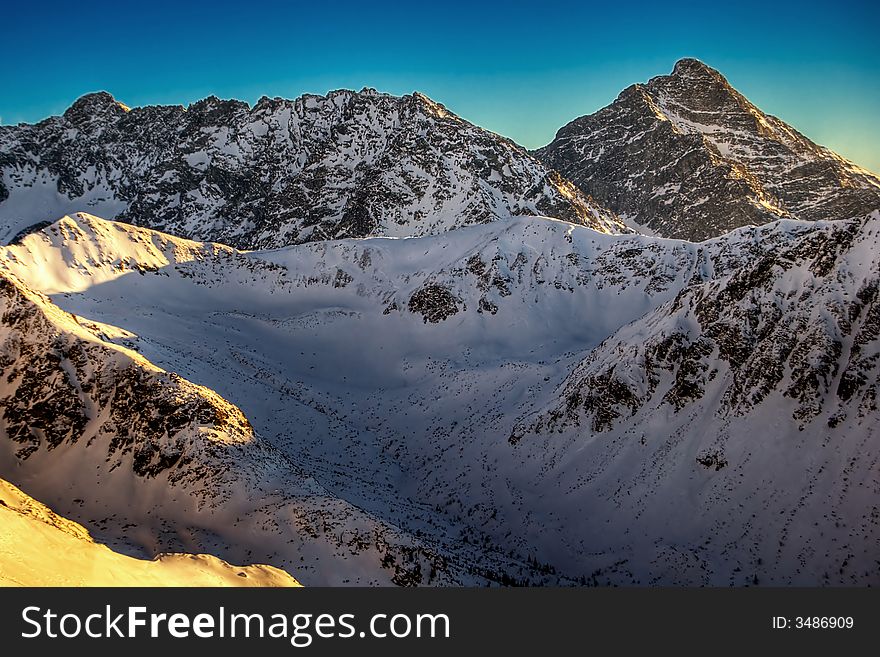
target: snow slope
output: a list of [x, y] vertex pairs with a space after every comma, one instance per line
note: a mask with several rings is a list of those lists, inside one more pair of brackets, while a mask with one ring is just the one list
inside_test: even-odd
[[[415, 239], [336, 240], [252, 253], [180, 239], [83, 215], [72, 216], [3, 250], [6, 271], [51, 294], [58, 305], [90, 320], [103, 340], [129, 346], [163, 367], [216, 391], [244, 411], [262, 440], [334, 499], [414, 538], [430, 555], [415, 582], [682, 584], [876, 584], [877, 415], [876, 240], [880, 216], [837, 222], [779, 222], [699, 244], [634, 235], [607, 235], [565, 222], [522, 217]], [[322, 576], [319, 563], [291, 567], [306, 584]], [[298, 544], [295, 553], [314, 554], [321, 537]], [[282, 549], [264, 562], [280, 565], [290, 556]]]
[[863, 219], [810, 225], [788, 222], [737, 231], [728, 238], [707, 243], [705, 257], [676, 298], [617, 331], [577, 364], [548, 405], [518, 425], [510, 442], [543, 452], [547, 471], [536, 485], [563, 488], [582, 501], [581, 511], [604, 529], [602, 544], [627, 561], [620, 568], [634, 579], [649, 571], [649, 583], [861, 585], [878, 583], [880, 464], [878, 388], [880, 377], [880, 212]]
[[[213, 391], [156, 366], [135, 351], [112, 341], [131, 342], [130, 332], [70, 315], [24, 284], [13, 272], [0, 274], [0, 358], [4, 372], [0, 394], [0, 475], [74, 520], [84, 523], [101, 542], [148, 558], [163, 552], [205, 552], [233, 562], [256, 561], [291, 569], [297, 565], [313, 583], [401, 583], [424, 567], [426, 578], [436, 555], [406, 534], [328, 492], [284, 455], [258, 436], [242, 412]], [[452, 564], [431, 576], [445, 582], [465, 575]]]
[[93, 540], [84, 527], [56, 514], [8, 482], [0, 479], [0, 524], [4, 528], [0, 538], [0, 586], [294, 586], [300, 585], [284, 571], [266, 565], [234, 566], [209, 555], [163, 554], [150, 561], [137, 559], [115, 552]]

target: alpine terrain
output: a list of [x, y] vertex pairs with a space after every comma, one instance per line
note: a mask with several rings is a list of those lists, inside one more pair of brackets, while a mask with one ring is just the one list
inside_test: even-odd
[[[12, 298], [3, 320], [12, 383], [3, 406], [8, 448], [1, 474], [117, 541], [135, 543], [150, 556], [159, 551], [207, 552], [231, 561], [254, 560], [291, 569], [302, 582], [690, 584], [876, 584], [878, 425], [878, 212], [864, 218], [834, 222], [784, 222], [739, 230], [701, 244], [641, 236], [613, 236], [561, 221], [522, 216], [417, 239], [337, 240], [251, 254], [76, 214], [28, 236], [2, 253]], [[155, 391], [169, 427], [151, 427], [146, 395], [131, 390]], [[143, 490], [134, 505], [106, 492], [123, 485]], [[45, 397], [60, 407], [50, 414], [34, 402]]]
[[[39, 265], [11, 254], [12, 272], [0, 272], [0, 358], [5, 376], [0, 384], [1, 475], [66, 516], [86, 522], [101, 542], [149, 557], [165, 552], [204, 551], [232, 561], [257, 561], [304, 572], [316, 570], [315, 562], [340, 560], [338, 566], [311, 576], [311, 583], [403, 583], [422, 568], [445, 581], [430, 565], [439, 557], [373, 516], [333, 495], [257, 434], [242, 412], [215, 392], [158, 367], [131, 348], [133, 333], [69, 314], [29, 287], [13, 272], [17, 269], [52, 288], [51, 267], [44, 251]], [[183, 259], [200, 251], [174, 239], [157, 241], [166, 251], [134, 244], [125, 263], [119, 253], [110, 269], [115, 273], [155, 270], [154, 261], [164, 253]], [[85, 254], [78, 274], [89, 277], [93, 253]], [[217, 265], [229, 247], [218, 247]], [[63, 221], [48, 230], [70, 229]], [[146, 257], [132, 259], [132, 251]]]
[[468, 123], [420, 93], [397, 98], [368, 89], [360, 91], [334, 91], [325, 97], [309, 95], [293, 100], [262, 98], [253, 108], [242, 102], [211, 97], [188, 106], [128, 108], [104, 92], [82, 96], [64, 114], [33, 125], [0, 126], [0, 240], [11, 241], [17, 234], [71, 212], [85, 211], [195, 239], [221, 242], [241, 248], [273, 248], [306, 241], [375, 235], [412, 236], [435, 233], [518, 214], [548, 215], [612, 232], [623, 228], [615, 216], [589, 199], [510, 140]]
[[534, 153], [547, 165], [561, 172], [581, 189], [625, 218], [629, 224], [665, 237], [702, 240], [745, 225], [758, 225], [784, 218], [815, 220], [847, 219], [880, 208], [880, 177], [817, 145], [779, 119], [762, 112], [734, 89], [720, 73], [695, 59], [681, 59], [670, 75], [656, 77], [645, 83], [627, 87], [612, 104], [591, 115], [580, 117], [559, 130], [553, 142]]
[[[0, 480], [0, 521], [4, 530], [0, 540], [0, 586], [243, 586], [300, 586], [297, 582], [285, 572], [269, 566], [236, 567], [209, 555], [163, 554], [151, 561], [141, 560], [117, 553], [93, 541], [87, 530], [79, 524], [59, 516], [6, 481]], [[46, 554], [53, 554], [54, 562], [48, 567]]]
[[128, 559], [133, 577], [162, 578], [163, 563], [198, 562], [208, 578], [285, 582], [274, 566], [307, 585], [835, 585], [880, 585], [880, 212], [878, 179], [754, 108], [711, 68], [683, 59], [672, 74], [629, 88], [608, 108], [567, 125], [536, 160], [513, 142], [465, 122], [420, 94], [398, 98], [368, 90], [247, 104], [210, 98], [188, 107], [125, 108], [104, 93], [82, 97], [66, 114], [31, 126], [0, 127], [0, 217], [8, 244], [0, 247], [0, 435], [1, 521], [26, 537], [39, 528], [32, 545], [79, 541], [70, 553]]

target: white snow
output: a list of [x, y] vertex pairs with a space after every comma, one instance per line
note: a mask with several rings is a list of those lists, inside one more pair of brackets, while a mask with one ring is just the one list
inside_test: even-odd
[[0, 525], [4, 529], [0, 535], [0, 586], [24, 586], [28, 587], [59, 586], [163, 587], [222, 586], [299, 586], [298, 582], [284, 571], [265, 565], [237, 567], [209, 555], [183, 554], [163, 554], [152, 560], [137, 559], [114, 551], [94, 541], [87, 530], [79, 524], [58, 515], [8, 482], [0, 479]]
[[[793, 512], [813, 464], [824, 424], [802, 433], [791, 418], [792, 401], [776, 397], [742, 419], [710, 417], [721, 389], [712, 387], [695, 414], [676, 414], [666, 405], [646, 407], [613, 431], [598, 434], [585, 426], [523, 437], [514, 448], [507, 440], [516, 427], [559, 403], [566, 385], [595, 358], [620, 365], [620, 376], [634, 386], [643, 385], [633, 359], [652, 338], [674, 331], [696, 334], [693, 317], [668, 312], [677, 296], [691, 286], [715, 285], [774, 245], [833, 231], [836, 224], [783, 221], [697, 244], [638, 235], [614, 236], [555, 220], [519, 217], [423, 238], [340, 240], [245, 254], [219, 245], [203, 245], [78, 214], [3, 250], [4, 267], [52, 297], [63, 309], [130, 332], [107, 339], [130, 342], [149, 360], [215, 391], [244, 410], [260, 437], [331, 495], [419, 538], [454, 561], [480, 558], [510, 571], [532, 554], [553, 565], [564, 582], [601, 570], [604, 581], [651, 583], [741, 583], [757, 569], [757, 557], [777, 568], [769, 582], [814, 582], [816, 572], [774, 563], [771, 547], [782, 529], [779, 511]], [[408, 309], [414, 294], [429, 285], [445, 288], [457, 311], [435, 324]], [[309, 539], [296, 546], [297, 577], [306, 584], [330, 581], [325, 568], [330, 551]], [[866, 447], [870, 426], [850, 424], [848, 438], [826, 462], [829, 474]], [[737, 466], [714, 478], [694, 458], [721, 437], [728, 441], [727, 457]], [[810, 563], [835, 564], [846, 546], [835, 529], [825, 527], [827, 539], [811, 538], [811, 549], [831, 555]], [[847, 255], [848, 268], [863, 277], [877, 257], [876, 243], [866, 240]], [[838, 493], [823, 479], [809, 508], [825, 510]], [[794, 280], [780, 278], [780, 294], [810, 284], [807, 264]], [[858, 524], [862, 507], [854, 501], [850, 509], [834, 507], [845, 521]], [[381, 576], [362, 561], [357, 567], [362, 580]], [[273, 543], [278, 565], [289, 563], [283, 544]], [[211, 526], [220, 536], [242, 541], [242, 533]], [[750, 543], [737, 545], [735, 534], [751, 527]], [[869, 538], [855, 541], [861, 565]], [[658, 383], [658, 396], [672, 384], [665, 373]]]

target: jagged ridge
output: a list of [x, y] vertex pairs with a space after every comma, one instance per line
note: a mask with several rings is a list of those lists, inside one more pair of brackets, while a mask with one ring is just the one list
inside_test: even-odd
[[576, 183], [578, 187], [632, 222], [663, 236], [697, 240], [709, 238], [746, 224], [758, 225], [782, 218], [809, 220], [846, 219], [880, 208], [880, 177], [817, 145], [777, 118], [764, 113], [733, 88], [719, 72], [694, 59], [679, 60], [671, 75], [652, 78], [648, 83], [630, 86], [610, 105], [593, 114], [579, 118], [560, 129], [553, 142], [536, 152], [538, 157]]
[[86, 211], [194, 239], [221, 242], [241, 248], [273, 248], [306, 241], [371, 235], [418, 236], [517, 214], [552, 216], [608, 231], [625, 230], [616, 218], [513, 142], [469, 123], [420, 93], [396, 97], [366, 89], [360, 92], [336, 91], [324, 96], [307, 95], [294, 100], [262, 98], [256, 105], [210, 97], [186, 107], [166, 106], [127, 109], [104, 92], [82, 97], [62, 115], [32, 125], [0, 126], [0, 237], [10, 241], [17, 232], [75, 211]]

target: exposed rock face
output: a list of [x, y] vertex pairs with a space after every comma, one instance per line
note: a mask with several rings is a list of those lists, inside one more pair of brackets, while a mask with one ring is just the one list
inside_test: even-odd
[[178, 106], [126, 108], [105, 92], [83, 96], [62, 115], [33, 125], [0, 126], [0, 238], [10, 240], [21, 230], [80, 210], [194, 239], [220, 242], [247, 249], [270, 248], [314, 240], [377, 235], [419, 236], [514, 215], [548, 215], [611, 232], [623, 229], [617, 219], [513, 142], [468, 123], [420, 93], [396, 98], [367, 89], [360, 92], [336, 91], [325, 97], [309, 95], [293, 100], [262, 98], [255, 106], [210, 97], [185, 108]]
[[[4, 377], [0, 390], [0, 416], [5, 434], [16, 444], [15, 457], [22, 463], [39, 450], [51, 451], [66, 443], [106, 441], [106, 460], [109, 470], [126, 464], [139, 478], [167, 475], [169, 483], [186, 482], [208, 492], [215, 476], [222, 477], [231, 446], [243, 446], [254, 440], [252, 429], [241, 411], [211, 391], [188, 382], [177, 375], [160, 370], [132, 351], [102, 342], [76, 320], [7, 275], [0, 272], [0, 295], [3, 299], [0, 356]], [[215, 468], [208, 463], [216, 459]]]
[[458, 301], [448, 289], [442, 286], [434, 284], [430, 284], [415, 292], [410, 298], [408, 306], [409, 311], [423, 315], [425, 323], [429, 322], [436, 323], [444, 320], [458, 312]]
[[612, 104], [593, 114], [576, 119], [559, 130], [553, 142], [536, 152], [538, 157], [576, 183], [578, 187], [629, 220], [666, 237], [702, 240], [748, 224], [758, 225], [785, 217], [805, 220], [846, 219], [880, 208], [880, 177], [815, 144], [776, 117], [763, 113], [733, 88], [719, 72], [694, 59], [682, 59], [671, 74], [626, 88]]

